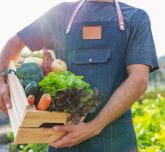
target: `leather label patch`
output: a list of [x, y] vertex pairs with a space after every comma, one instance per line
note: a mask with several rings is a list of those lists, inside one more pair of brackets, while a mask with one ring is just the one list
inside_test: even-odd
[[84, 40], [88, 40], [101, 39], [102, 37], [102, 26], [83, 26], [83, 38]]

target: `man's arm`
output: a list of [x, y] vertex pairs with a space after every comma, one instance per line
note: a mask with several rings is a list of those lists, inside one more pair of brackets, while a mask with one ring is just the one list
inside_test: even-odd
[[53, 143], [50, 143], [50, 145], [56, 147], [56, 148], [69, 147], [80, 143], [100, 133], [102, 129], [122, 115], [123, 113], [127, 111], [138, 97], [143, 94], [146, 89], [147, 89], [149, 73], [149, 67], [145, 65], [141, 65], [135, 64], [137, 65], [132, 65], [128, 67], [128, 75], [129, 75], [127, 79], [115, 92], [101, 111], [96, 117], [95, 119], [90, 122], [86, 123], [81, 123], [78, 125], [73, 125], [69, 124], [69, 125], [53, 127], [57, 131], [64, 131], [68, 132], [68, 134], [58, 141]]
[[9, 108], [11, 106], [10, 101], [9, 92], [7, 84], [6, 85], [5, 80], [3, 76], [2, 75], [2, 74], [8, 67], [10, 61], [12, 60], [16, 60], [18, 57], [21, 51], [25, 46], [23, 42], [22, 42], [18, 36], [13, 36], [6, 44], [1, 52], [0, 57], [0, 109], [4, 111], [6, 114], [7, 112], [7, 108]]
[[144, 65], [132, 65], [128, 67], [128, 73], [129, 75], [127, 80], [117, 89], [108, 102], [99, 114], [93, 121], [92, 123], [95, 123], [98, 127], [99, 128], [103, 128], [115, 120], [128, 110], [137, 98], [144, 93], [147, 88], [148, 84], [149, 74], [149, 67]]

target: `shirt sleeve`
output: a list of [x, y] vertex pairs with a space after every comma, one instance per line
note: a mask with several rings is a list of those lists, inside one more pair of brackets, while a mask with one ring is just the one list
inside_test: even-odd
[[35, 50], [48, 49], [53, 49], [56, 47], [53, 45], [58, 44], [60, 36], [59, 37], [61, 31], [60, 30], [60, 12], [58, 12], [59, 5], [58, 5], [54, 7], [42, 16], [31, 24], [24, 28], [16, 34], [20, 37], [20, 38], [30, 50], [35, 51]]
[[150, 68], [150, 72], [151, 72], [159, 68], [156, 52], [155, 46], [152, 33], [151, 27], [150, 20], [146, 12], [142, 10], [138, 10], [136, 14], [137, 15], [134, 15], [131, 22], [130, 35], [127, 48], [127, 65], [137, 64], [141, 64], [148, 65]]

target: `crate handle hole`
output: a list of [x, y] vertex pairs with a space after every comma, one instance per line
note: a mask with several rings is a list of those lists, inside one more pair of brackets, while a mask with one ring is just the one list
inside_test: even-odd
[[55, 126], [56, 125], [64, 125], [64, 123], [44, 123], [42, 124], [38, 127], [43, 128], [51, 128]]

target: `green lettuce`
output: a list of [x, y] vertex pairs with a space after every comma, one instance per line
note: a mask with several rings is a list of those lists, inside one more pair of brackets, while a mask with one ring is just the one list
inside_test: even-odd
[[52, 72], [48, 74], [48, 75], [44, 77], [44, 79], [39, 82], [39, 86], [42, 92], [44, 93], [48, 93], [52, 96], [56, 96], [57, 93], [62, 91], [66, 91], [66, 89], [77, 89], [77, 90], [81, 89], [85, 89], [87, 93], [91, 95], [92, 96], [94, 92], [93, 91], [90, 87], [89, 83], [86, 82], [82, 79], [85, 77], [81, 76], [77, 76], [75, 75], [71, 72], [68, 71], [64, 73], [56, 73]]

